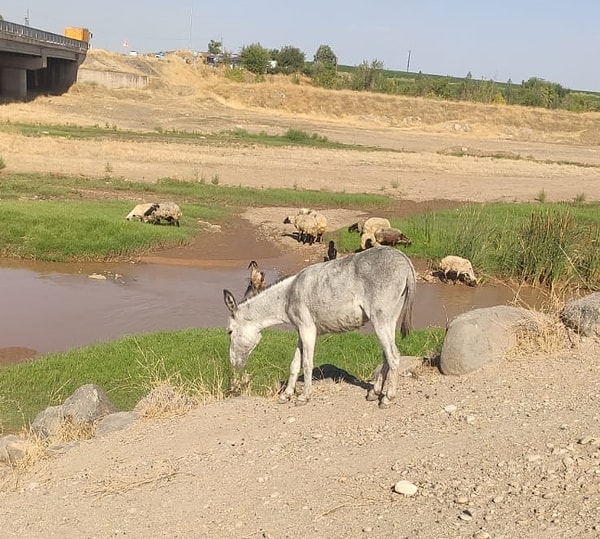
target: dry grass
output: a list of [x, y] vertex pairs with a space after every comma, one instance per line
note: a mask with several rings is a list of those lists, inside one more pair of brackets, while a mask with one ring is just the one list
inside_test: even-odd
[[532, 319], [523, 325], [521, 329], [517, 332], [517, 343], [511, 355], [522, 357], [524, 356], [528, 357], [537, 356], [546, 358], [549, 356], [554, 356], [569, 349], [572, 345], [569, 336], [568, 331], [558, 318], [558, 316], [549, 316], [545, 314], [537, 312], [532, 312]]
[[[218, 132], [243, 128], [250, 132], [281, 134], [292, 128], [325, 136], [332, 141], [394, 149], [390, 152], [362, 152], [255, 146], [245, 148], [197, 145], [191, 153], [189, 144], [96, 140], [74, 140], [45, 137], [32, 138], [0, 132], [0, 153], [9, 172], [63, 173], [104, 178], [108, 162], [112, 177], [151, 182], [163, 176], [193, 181], [197, 177], [218, 178], [221, 185], [242, 185], [250, 187], [274, 187], [378, 193], [384, 188], [391, 196], [422, 200], [441, 198], [468, 200], [532, 200], [543, 187], [549, 200], [571, 200], [573, 184], [591, 200], [600, 199], [597, 170], [565, 163], [600, 166], [600, 158], [578, 143], [596, 144], [600, 142], [599, 114], [582, 114], [517, 107], [450, 102], [349, 91], [332, 91], [314, 87], [304, 78], [297, 84], [282, 76], [270, 76], [258, 84], [251, 77], [242, 82], [231, 82], [220, 70], [183, 62], [185, 51], [163, 59], [142, 56], [134, 57], [93, 49], [81, 68], [141, 73], [151, 77], [151, 85], [141, 90], [110, 90], [97, 85], [79, 84], [60, 97], [40, 97], [31, 102], [7, 105], [0, 110], [0, 121], [110, 127], [140, 131], [171, 130]], [[469, 156], [440, 155], [436, 151], [458, 145], [470, 148]], [[491, 156], [516, 150], [525, 159], [495, 159]], [[468, 126], [468, 130], [456, 130], [455, 125]]]
[[156, 466], [150, 466], [143, 472], [137, 472], [133, 474], [129, 474], [121, 472], [113, 474], [109, 478], [93, 481], [93, 485], [90, 490], [91, 493], [100, 497], [112, 495], [121, 495], [126, 492], [144, 487], [157, 488], [161, 485], [170, 480], [180, 472], [179, 468], [170, 462]]
[[[185, 102], [190, 106], [189, 112], [198, 107], [222, 105], [241, 110], [262, 110], [304, 116], [319, 120], [342, 119], [360, 124], [400, 127], [416, 131], [432, 132], [453, 129], [455, 124], [464, 126], [480, 135], [493, 137], [501, 133], [510, 139], [533, 140], [538, 139], [582, 142], [582, 136], [587, 144], [600, 142], [599, 113], [582, 114], [533, 108], [448, 101], [344, 90], [332, 91], [312, 86], [310, 78], [300, 77], [299, 83], [286, 76], [269, 74], [262, 83], [256, 83], [252, 75], [246, 74], [243, 82], [233, 82], [223, 74], [224, 70], [184, 63], [183, 58], [192, 56], [188, 51], [179, 51], [162, 59], [145, 56], [131, 57], [98, 49], [89, 52], [81, 68], [102, 71], [116, 71], [148, 76], [151, 84], [143, 90], [111, 90], [88, 84], [75, 85], [69, 92], [70, 96], [102, 97], [105, 101], [129, 99], [139, 102], [162, 101], [167, 96], [170, 101], [181, 100], [179, 104], [180, 115], [186, 115]], [[111, 123], [111, 106], [102, 107], [104, 120]], [[418, 122], [406, 121], [413, 118], [419, 118]], [[42, 116], [38, 121], [45, 122]]]
[[147, 395], [137, 403], [134, 410], [146, 418], [163, 418], [185, 414], [197, 406], [208, 402], [225, 398], [224, 389], [224, 376], [215, 365], [215, 377], [212, 383], [208, 383], [199, 371], [194, 381], [186, 381], [177, 373], [169, 373], [165, 366], [164, 360], [151, 350], [143, 350], [138, 346], [142, 359], [138, 361], [146, 374], [143, 386]]
[[167, 381], [160, 380], [156, 380], [153, 387], [149, 392], [136, 406], [134, 410], [146, 418], [163, 418], [176, 416], [185, 414], [198, 405], [200, 399], [188, 395], [182, 387], [177, 387]]

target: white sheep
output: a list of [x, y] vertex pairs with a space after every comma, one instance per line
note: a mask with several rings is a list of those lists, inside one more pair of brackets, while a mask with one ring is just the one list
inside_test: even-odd
[[305, 243], [321, 242], [324, 233], [327, 227], [327, 218], [322, 214], [313, 210], [301, 208], [296, 215], [288, 216], [284, 219], [284, 224], [293, 224], [298, 232], [298, 240]]
[[179, 206], [173, 202], [162, 202], [157, 204], [153, 204], [144, 214], [144, 221], [157, 224], [164, 220], [170, 225], [174, 224], [179, 228], [179, 222], [182, 215], [182, 212]]
[[369, 217], [371, 218], [362, 219], [348, 227], [348, 232], [353, 232], [357, 231], [361, 234], [365, 233], [370, 234], [374, 234], [378, 229], [385, 228], [391, 228], [391, 225], [388, 219], [379, 217]]
[[471, 262], [467, 259], [454, 255], [450, 255], [443, 258], [440, 262], [439, 269], [444, 275], [446, 282], [449, 274], [455, 274], [454, 283], [462, 277], [465, 283], [470, 286], [477, 286], [477, 281]]
[[362, 233], [360, 238], [360, 242], [361, 250], [364, 250], [375, 246], [378, 245], [376, 238], [375, 240], [375, 235], [371, 233]]
[[132, 220], [137, 220], [141, 221], [144, 220], [144, 216], [145, 212], [149, 210], [155, 203], [146, 203], [142, 204], [139, 204], [134, 207], [124, 219], [131, 221]]

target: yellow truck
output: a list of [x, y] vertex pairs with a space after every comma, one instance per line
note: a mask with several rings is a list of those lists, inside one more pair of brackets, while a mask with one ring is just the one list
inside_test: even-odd
[[67, 27], [64, 31], [65, 38], [66, 37], [89, 43], [89, 41], [92, 36], [91, 32], [87, 28], [73, 27]]

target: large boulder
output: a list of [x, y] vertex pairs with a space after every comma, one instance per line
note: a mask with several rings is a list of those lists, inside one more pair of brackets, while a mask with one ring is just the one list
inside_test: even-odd
[[561, 320], [565, 326], [575, 331], [582, 336], [600, 336], [600, 293], [596, 292], [587, 296], [571, 301], [564, 306], [559, 315]]
[[440, 369], [443, 374], [450, 375], [461, 375], [478, 369], [488, 364], [499, 360], [516, 345], [518, 334], [524, 331], [538, 331], [540, 319], [544, 317], [539, 313], [520, 308], [508, 306], [496, 306], [492, 307], [476, 309], [457, 316], [450, 321], [442, 347], [440, 359]]
[[32, 423], [32, 431], [43, 438], [50, 437], [60, 432], [65, 422], [69, 422], [73, 425], [84, 426], [91, 425], [107, 415], [118, 411], [103, 390], [95, 384], [87, 384], [78, 388], [62, 405], [50, 407], [39, 413]]

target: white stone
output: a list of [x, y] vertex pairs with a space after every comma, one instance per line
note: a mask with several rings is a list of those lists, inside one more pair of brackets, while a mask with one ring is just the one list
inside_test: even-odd
[[397, 493], [402, 494], [406, 496], [413, 496], [418, 490], [417, 486], [406, 480], [402, 480], [397, 482], [394, 486], [394, 491]]

